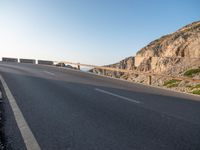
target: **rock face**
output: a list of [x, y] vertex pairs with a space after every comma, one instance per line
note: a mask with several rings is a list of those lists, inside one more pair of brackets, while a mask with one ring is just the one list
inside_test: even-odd
[[[188, 61], [193, 64], [193, 60], [195, 63], [198, 58], [200, 58], [200, 21], [199, 21], [188, 25], [171, 34], [163, 36], [163, 37], [152, 42], [137, 52], [136, 57], [144, 57], [147, 59], [143, 61], [142, 61], [138, 68], [138, 69], [143, 70], [150, 70], [159, 73], [165, 71], [166, 71], [173, 66], [177, 64], [183, 63]], [[181, 57], [181, 59], [176, 59], [172, 57]], [[151, 57], [155, 59], [153, 60], [147, 60]], [[151, 66], [147, 67], [147, 65], [148, 64]], [[190, 66], [191, 64], [186, 63]]]
[[145, 47], [141, 49], [141, 50], [137, 52], [137, 56], [150, 57], [171, 57], [176, 56], [185, 57], [189, 57], [193, 58], [195, 57], [200, 58], [200, 20], [199, 22], [195, 22], [186, 26], [171, 34], [163, 36], [163, 37], [152, 42]]
[[[124, 69], [141, 71], [145, 71], [163, 74], [174, 75], [182, 76], [188, 69], [194, 68], [198, 68], [200, 65], [200, 21], [198, 21], [187, 25], [173, 33], [163, 36], [160, 38], [153, 41], [143, 48], [137, 52], [136, 56], [130, 57], [123, 60], [115, 64], [109, 65], [107, 66], [110, 67]], [[94, 69], [93, 72], [104, 73], [102, 74], [120, 78], [124, 78], [128, 80], [139, 82], [146, 82], [146, 77], [141, 75], [137, 76], [133, 74], [115, 73], [109, 72], [111, 71], [106, 71], [102, 72], [101, 70]], [[153, 82], [154, 84], [159, 86], [163, 85], [163, 84], [166, 79], [154, 77]], [[194, 77], [200, 78], [199, 73]], [[184, 84], [179, 84], [182, 85]]]
[[[135, 58], [133, 57], [129, 57], [117, 63], [109, 65], [106, 65], [106, 67], [116, 68], [123, 69], [131, 70], [135, 70], [136, 68], [134, 64], [135, 64]], [[93, 69], [89, 71], [95, 73], [99, 74], [103, 74], [109, 76], [118, 78], [124, 74], [120, 72], [107, 71], [99, 69]]]

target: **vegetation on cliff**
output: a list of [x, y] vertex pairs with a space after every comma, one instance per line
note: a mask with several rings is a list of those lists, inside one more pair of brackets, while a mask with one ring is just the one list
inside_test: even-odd
[[184, 76], [193, 77], [196, 75], [198, 75], [200, 72], [200, 67], [196, 69], [191, 69], [187, 70], [184, 74]]

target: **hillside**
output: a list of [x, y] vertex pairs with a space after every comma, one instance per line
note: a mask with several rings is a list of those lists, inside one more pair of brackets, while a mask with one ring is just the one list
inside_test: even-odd
[[[197, 21], [185, 26], [173, 33], [164, 36], [151, 42], [146, 46], [137, 52], [136, 56], [132, 56], [125, 59], [117, 63], [106, 66], [116, 68], [149, 72], [171, 75], [182, 76], [200, 79], [200, 68], [199, 70], [200, 64], [200, 21]], [[191, 89], [194, 87], [198, 87], [198, 85], [196, 84], [183, 81], [172, 81], [166, 78], [153, 76], [152, 80], [154, 85], [167, 87], [186, 92], [193, 92], [194, 89], [199, 91], [199, 88]], [[147, 83], [147, 77], [142, 75], [119, 73], [108, 71], [103, 72], [97, 69], [93, 69], [92, 72], [99, 73], [110, 76], [118, 78], [122, 78], [128, 80], [143, 83]], [[187, 75], [187, 72], [190, 72], [190, 75]]]

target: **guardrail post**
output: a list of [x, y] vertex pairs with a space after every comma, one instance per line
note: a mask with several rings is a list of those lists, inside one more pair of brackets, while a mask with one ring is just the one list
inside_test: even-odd
[[102, 69], [102, 74], [105, 75], [105, 71], [106, 70]]
[[78, 70], [80, 70], [80, 63], [78, 63]]
[[148, 84], [151, 85], [152, 83], [152, 76], [150, 74], [148, 77]]

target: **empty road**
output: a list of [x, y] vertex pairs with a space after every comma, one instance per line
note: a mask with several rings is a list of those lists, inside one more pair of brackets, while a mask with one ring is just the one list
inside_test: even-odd
[[[200, 97], [183, 94], [161, 89], [134, 83], [112, 79], [69, 69], [64, 69], [56, 67], [28, 64], [6, 63], [0, 62], [0, 72], [7, 84], [26, 122], [39, 146], [43, 150], [200, 150]], [[16, 121], [8, 99], [5, 98], [3, 103], [4, 113], [4, 126], [7, 149], [20, 150], [26, 149], [25, 143]]]

